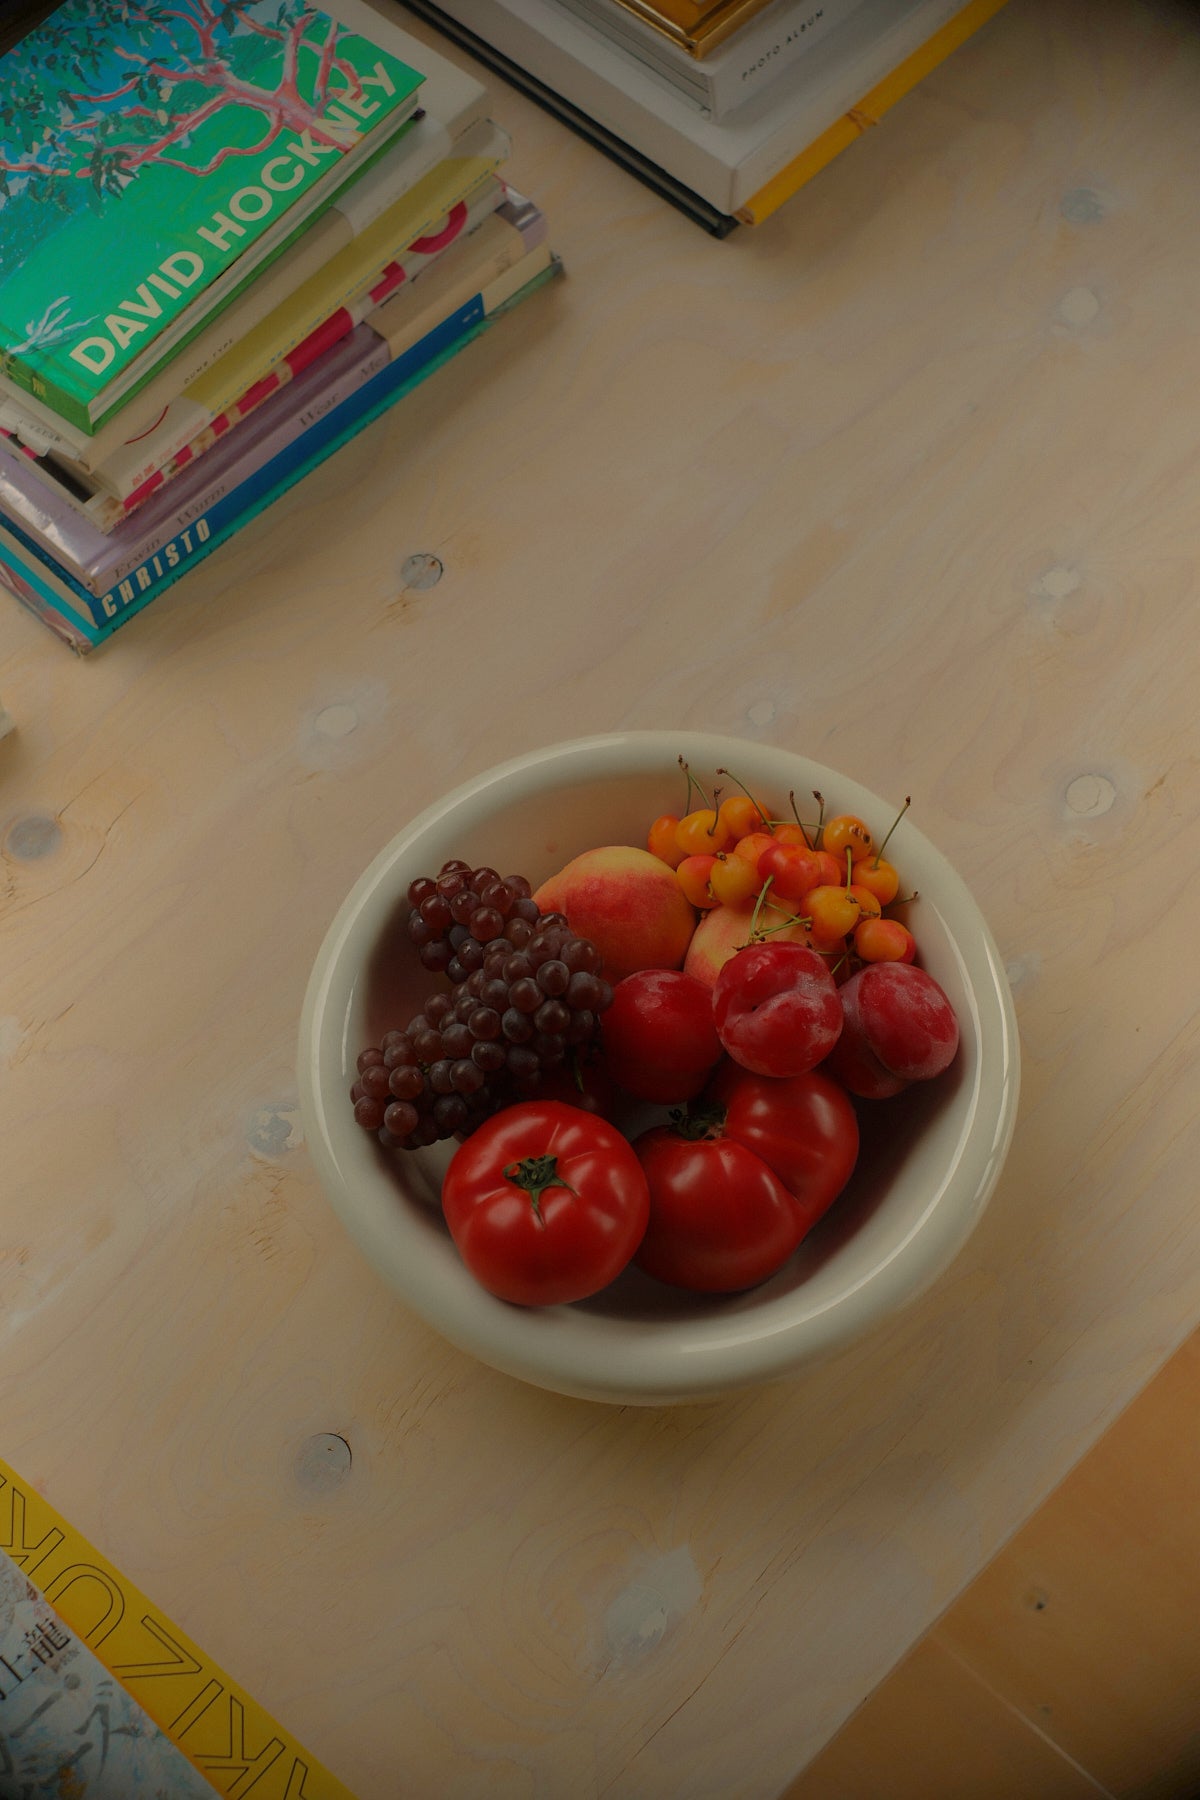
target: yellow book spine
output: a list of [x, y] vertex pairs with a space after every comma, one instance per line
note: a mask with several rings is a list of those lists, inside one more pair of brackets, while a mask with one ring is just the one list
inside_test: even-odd
[[300, 1743], [64, 1519], [38, 1491], [0, 1461], [0, 1548], [40, 1592], [57, 1615], [138, 1703], [153, 1722], [219, 1794], [233, 1798], [253, 1787], [254, 1800], [354, 1800], [354, 1796], [307, 1752]]
[[881, 117], [1000, 10], [1007, 0], [972, 0], [886, 77], [738, 209], [737, 218], [747, 224], [760, 224], [855, 140], [880, 121]]
[[498, 143], [496, 156], [449, 157], [336, 255], [187, 388], [187, 394], [214, 416], [233, 403], [295, 346], [344, 305], [362, 298], [387, 264], [440, 221], [498, 168], [503, 156]]

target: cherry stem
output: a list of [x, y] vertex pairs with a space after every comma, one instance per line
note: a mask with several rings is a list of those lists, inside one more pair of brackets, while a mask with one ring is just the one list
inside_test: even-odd
[[541, 1210], [540, 1203], [542, 1192], [551, 1187], [561, 1187], [578, 1198], [577, 1191], [558, 1174], [556, 1157], [551, 1153], [512, 1162], [502, 1170], [505, 1178], [527, 1193], [537, 1222], [544, 1227], [545, 1223]]
[[706, 833], [710, 838], [715, 838], [718, 821], [718, 801], [722, 790], [718, 787], [714, 787], [712, 795], [712, 802], [710, 810], [712, 815], [712, 822]]
[[800, 818], [796, 804], [794, 788], [788, 794], [789, 803], [796, 823], [801, 831], [806, 847], [812, 850], [814, 845], [808, 836], [807, 830]]
[[847, 846], [846, 853], [846, 863], [847, 867], [846, 876], [846, 888], [848, 892], [853, 883], [853, 859], [851, 847]]
[[681, 753], [677, 759], [680, 768], [687, 780], [687, 789], [685, 794], [684, 817], [691, 811], [690, 801], [693, 788], [695, 789], [704, 805], [708, 806], [707, 798], [701, 785], [691, 772], [690, 767]]
[[920, 897], [919, 890], [914, 890], [911, 894], [904, 896], [900, 896], [896, 897], [889, 903], [889, 907], [908, 904], [916, 900]]
[[887, 843], [901, 820], [911, 805], [911, 795], [905, 797], [903, 806], [890, 827], [876, 854], [874, 866], [878, 867]]
[[776, 925], [761, 927], [758, 932], [759, 941], [772, 934], [796, 927], [811, 928], [813, 921], [811, 916], [805, 917], [797, 914], [789, 916]]
[[766, 811], [746, 785], [735, 773], [723, 767], [718, 767], [715, 771], [716, 775], [727, 776], [734, 781], [737, 786], [751, 801], [758, 813], [761, 826], [766, 829], [769, 833], [773, 833], [775, 826], [773, 822], [768, 819]]
[[773, 876], [768, 876], [757, 896], [750, 927], [749, 943], [756, 942], [756, 934], [759, 928], [759, 921], [764, 905], [768, 904], [767, 895], [773, 881]]
[[823, 795], [817, 790], [812, 790], [814, 799], [819, 803], [819, 815], [815, 833], [814, 843], [811, 847], [820, 850], [823, 831], [825, 803]]

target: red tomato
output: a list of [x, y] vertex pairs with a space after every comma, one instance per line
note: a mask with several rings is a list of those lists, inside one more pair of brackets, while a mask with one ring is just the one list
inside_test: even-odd
[[617, 1129], [600, 1117], [554, 1100], [534, 1100], [504, 1109], [486, 1121], [456, 1150], [443, 1181], [442, 1202], [447, 1223], [464, 1263], [480, 1283], [497, 1297], [525, 1306], [560, 1304], [584, 1298], [609, 1284], [629, 1262], [644, 1233], [650, 1207], [646, 1182], [634, 1151]]
[[658, 1127], [642, 1135], [634, 1144], [650, 1189], [650, 1220], [635, 1260], [647, 1273], [673, 1285], [704, 1292], [733, 1292], [759, 1284], [780, 1268], [846, 1185], [858, 1155], [858, 1128], [853, 1106], [837, 1084], [815, 1071], [787, 1079], [761, 1078], [729, 1064], [721, 1070], [705, 1098], [678, 1126]]

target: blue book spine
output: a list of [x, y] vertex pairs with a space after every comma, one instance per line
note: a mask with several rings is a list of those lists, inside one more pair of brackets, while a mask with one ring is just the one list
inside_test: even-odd
[[[478, 293], [407, 351], [386, 366], [336, 408], [308, 428], [99, 598], [52, 559], [7, 515], [2, 515], [8, 533], [25, 547], [32, 562], [51, 572], [77, 599], [70, 612], [97, 631], [99, 643], [126, 614], [150, 602], [405, 393], [415, 387], [477, 336], [490, 321]], [[33, 583], [59, 612], [70, 602], [40, 579]], [[0, 555], [16, 554], [6, 547]]]

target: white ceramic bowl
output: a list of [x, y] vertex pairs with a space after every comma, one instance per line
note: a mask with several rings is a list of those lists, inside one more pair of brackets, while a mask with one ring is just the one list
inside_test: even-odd
[[407, 1305], [452, 1342], [506, 1373], [568, 1395], [619, 1403], [661, 1404], [695, 1400], [779, 1377], [857, 1337], [926, 1288], [961, 1249], [993, 1190], [1011, 1138], [1018, 1093], [1018, 1039], [1009, 988], [995, 945], [975, 901], [948, 863], [906, 818], [890, 847], [907, 887], [921, 890], [913, 918], [923, 963], [950, 995], [961, 1022], [961, 1050], [948, 1074], [875, 1113], [852, 1183], [792, 1260], [764, 1286], [734, 1297], [687, 1296], [629, 1270], [610, 1290], [585, 1303], [540, 1310], [519, 1309], [486, 1294], [463, 1267], [439, 1213], [439, 1180], [453, 1145], [391, 1158], [354, 1121], [348, 1096], [359, 1051], [411, 1017], [429, 987], [404, 934], [407, 886], [454, 856], [526, 875], [535, 885], [584, 849], [607, 843], [640, 843], [655, 816], [680, 807], [683, 787], [675, 759], [682, 753], [703, 781], [723, 764], [772, 805], [821, 789], [832, 812], [858, 812], [875, 829], [886, 829], [897, 808], [830, 769], [774, 747], [698, 733], [632, 732], [556, 744], [505, 763], [449, 793], [404, 827], [357, 881], [329, 928], [311, 976], [303, 1008], [299, 1058], [301, 1108], [309, 1149], [332, 1204], [361, 1249]]

